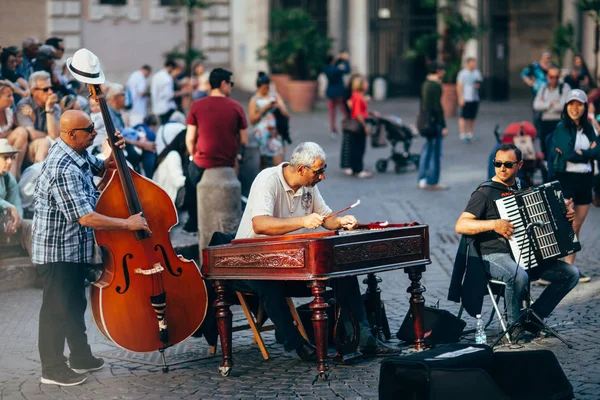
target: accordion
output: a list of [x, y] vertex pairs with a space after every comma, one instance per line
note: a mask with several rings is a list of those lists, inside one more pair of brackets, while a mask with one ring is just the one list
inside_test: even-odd
[[566, 217], [567, 210], [559, 181], [555, 181], [518, 192], [494, 201], [500, 218], [510, 220], [514, 227], [514, 232], [509, 242], [512, 255], [515, 261], [524, 269], [536, 267], [542, 262], [563, 257], [581, 250], [581, 245], [570, 223]]

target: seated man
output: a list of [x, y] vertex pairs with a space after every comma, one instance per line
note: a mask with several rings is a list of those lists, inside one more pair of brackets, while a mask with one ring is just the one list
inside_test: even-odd
[[28, 131], [30, 143], [29, 146], [28, 157], [32, 163], [42, 162], [46, 158], [50, 145], [59, 137], [58, 123], [61, 111], [58, 102], [58, 96], [53, 92], [50, 75], [44, 71], [38, 71], [30, 75], [29, 81], [31, 96], [23, 99], [17, 104], [17, 117], [18, 125], [24, 128]]
[[[316, 229], [321, 226], [331, 230], [343, 228], [352, 229], [357, 225], [356, 217], [349, 215], [324, 219], [332, 211], [322, 198], [316, 185], [325, 178], [326, 156], [323, 150], [317, 143], [305, 142], [295, 148], [289, 163], [285, 162], [277, 166], [265, 169], [258, 174], [252, 185], [245, 210], [235, 239], [286, 234], [301, 229]], [[284, 284], [274, 281], [234, 281], [232, 287], [238, 291], [254, 293], [258, 295], [267, 313], [276, 326], [284, 342], [284, 346], [287, 351], [294, 349], [303, 360], [313, 360], [317, 358], [314, 348], [305, 342], [294, 325], [290, 311], [284, 299], [285, 293]], [[352, 314], [359, 330], [360, 338], [359, 344], [360, 350], [364, 355], [386, 355], [398, 353], [399, 349], [388, 347], [373, 336], [370, 329], [356, 277], [335, 279], [337, 301]]]
[[[469, 235], [477, 235], [477, 239], [488, 276], [506, 283], [505, 298], [507, 303], [509, 324], [514, 322], [519, 316], [522, 301], [525, 297], [529, 279], [528, 272], [518, 266], [511, 256], [508, 240], [513, 234], [514, 227], [508, 220], [500, 219], [493, 201], [513, 192], [523, 189], [525, 184], [517, 178], [518, 171], [523, 165], [521, 152], [514, 144], [505, 144], [498, 149], [495, 155], [494, 164], [496, 175], [485, 185], [480, 186], [472, 195], [466, 208], [457, 221], [455, 229], [458, 234]], [[579, 279], [579, 272], [577, 268], [561, 260], [550, 260], [531, 270], [545, 280], [551, 282], [531, 307], [541, 319], [548, 317], [564, 296], [575, 287]], [[538, 334], [539, 327], [517, 325], [512, 334], [516, 338], [523, 328]], [[571, 199], [567, 203], [568, 212], [566, 217], [572, 222], [574, 218], [574, 212], [571, 207]]]
[[[18, 186], [16, 181], [9, 171], [16, 155], [18, 150], [9, 145], [7, 139], [0, 139], [0, 237], [3, 239], [13, 236], [21, 229], [21, 243], [31, 256], [31, 221], [22, 219], [23, 212], [20, 199]], [[1, 244], [5, 244], [4, 239]]]

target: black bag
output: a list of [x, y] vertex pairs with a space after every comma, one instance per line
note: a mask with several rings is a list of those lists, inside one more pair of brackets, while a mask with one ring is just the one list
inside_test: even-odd
[[432, 114], [430, 110], [421, 110], [417, 116], [416, 126], [421, 136], [427, 138], [435, 138], [438, 134], [438, 130], [437, 126], [436, 119]]
[[[450, 343], [455, 343], [459, 341], [465, 327], [466, 322], [447, 311], [431, 307], [425, 307], [424, 318], [424, 326], [425, 340], [431, 344]], [[409, 310], [396, 336], [400, 340], [409, 343], [415, 343], [415, 338], [412, 312]]]
[[342, 128], [343, 132], [346, 132], [356, 134], [364, 133], [364, 128], [363, 124], [359, 121], [355, 119], [351, 119], [345, 118], [347, 119], [342, 120]]

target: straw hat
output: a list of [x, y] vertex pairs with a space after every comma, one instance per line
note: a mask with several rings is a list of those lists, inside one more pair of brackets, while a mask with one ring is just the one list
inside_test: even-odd
[[8, 143], [8, 139], [4, 138], [3, 138], [1, 139], [0, 140], [0, 154], [14, 154], [19, 152], [19, 150], [18, 150], [13, 147]]

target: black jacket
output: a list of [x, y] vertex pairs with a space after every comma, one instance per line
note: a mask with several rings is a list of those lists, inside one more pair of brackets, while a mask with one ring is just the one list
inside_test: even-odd
[[475, 238], [472, 236], [463, 235], [460, 242], [456, 256], [448, 294], [448, 300], [462, 304], [469, 315], [474, 317], [478, 314], [481, 314], [483, 298], [487, 293], [487, 286], [488, 278]]

